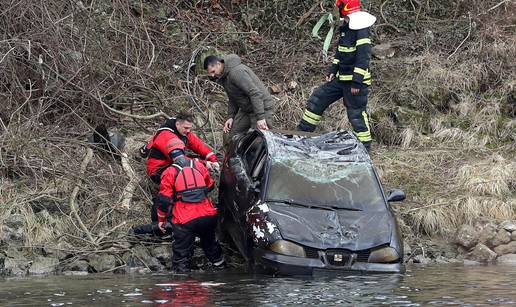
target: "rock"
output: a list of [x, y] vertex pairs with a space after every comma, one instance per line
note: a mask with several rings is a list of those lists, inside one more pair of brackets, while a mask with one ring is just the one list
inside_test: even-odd
[[158, 259], [161, 263], [166, 265], [171, 263], [172, 259], [172, 251], [171, 246], [172, 245], [169, 244], [165, 245], [160, 245], [156, 247], [151, 249], [152, 256]]
[[494, 248], [494, 251], [499, 255], [511, 254], [516, 253], [516, 241], [511, 241], [510, 243], [497, 246], [498, 247]]
[[292, 80], [290, 80], [287, 84], [287, 86], [288, 90], [292, 90], [291, 91], [296, 89], [298, 87], [298, 83], [296, 81]]
[[508, 254], [500, 256], [497, 259], [497, 263], [502, 264], [507, 264], [516, 265], [516, 254]]
[[59, 260], [55, 258], [46, 257], [38, 256], [33, 262], [29, 269], [29, 274], [36, 275], [47, 275], [55, 272], [56, 271], [56, 267], [59, 263]]
[[90, 267], [88, 261], [84, 260], [77, 260], [64, 266], [63, 271], [73, 271], [88, 272]]
[[23, 215], [19, 214], [13, 214], [9, 216], [9, 218], [3, 221], [3, 224], [8, 227], [16, 229], [21, 228], [23, 227], [25, 222], [25, 218]]
[[90, 274], [86, 271], [65, 271], [61, 274], [68, 276], [84, 276]]
[[509, 243], [511, 240], [511, 233], [510, 233], [504, 229], [500, 229], [494, 238], [488, 242], [490, 247], [495, 247], [500, 245]]
[[506, 230], [507, 231], [512, 233], [516, 231], [516, 221], [514, 220], [509, 220], [501, 223], [500, 227]]
[[478, 242], [483, 244], [490, 245], [490, 243], [496, 236], [498, 232], [498, 226], [492, 223], [488, 223], [484, 225], [479, 229], [479, 237]]
[[384, 59], [393, 57], [395, 54], [395, 50], [391, 45], [390, 43], [386, 43], [384, 44], [380, 44], [373, 46], [372, 51], [373, 56], [377, 57], [379, 59]]
[[404, 241], [403, 244], [404, 256], [407, 257], [411, 255], [412, 254], [412, 250], [410, 245], [409, 245], [407, 241]]
[[147, 267], [154, 271], [160, 271], [164, 269], [164, 266], [155, 258], [150, 254], [146, 247], [142, 246], [138, 246], [134, 248], [129, 252], [124, 255], [124, 259], [128, 267]]
[[26, 260], [17, 260], [10, 258], [5, 258], [4, 261], [4, 275], [9, 276], [18, 276], [16, 277], [25, 276], [27, 273], [27, 268], [29, 264]]
[[88, 256], [88, 260], [90, 265], [94, 272], [103, 272], [109, 270], [114, 269], [117, 265], [116, 257], [112, 255], [108, 254], [93, 254]]
[[467, 255], [467, 259], [476, 261], [481, 262], [491, 262], [495, 260], [497, 256], [497, 254], [485, 245], [481, 243], [478, 243], [473, 250]]
[[457, 233], [456, 238], [456, 243], [468, 249], [474, 246], [478, 243], [478, 234], [475, 229], [471, 226], [466, 224], [461, 227]]
[[514, 232], [512, 232], [511, 235], [511, 239], [512, 241], [516, 241], [516, 231]]
[[70, 244], [65, 241], [60, 241], [62, 242], [57, 243], [57, 245], [45, 245], [43, 248], [43, 252], [44, 256], [58, 258], [59, 260], [63, 260], [71, 257], [73, 254], [69, 251], [73, 249], [73, 248]]
[[420, 255], [416, 255], [414, 258], [413, 257], [414, 263], [418, 263], [421, 264], [426, 265], [430, 263], [430, 259], [423, 256], [424, 255], [418, 254]]
[[271, 86], [271, 93], [274, 94], [278, 94], [282, 92], [283, 91], [282, 86], [278, 84], [275, 84]]

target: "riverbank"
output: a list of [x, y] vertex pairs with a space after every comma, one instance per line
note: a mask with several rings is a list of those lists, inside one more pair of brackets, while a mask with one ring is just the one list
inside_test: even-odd
[[[225, 53], [236, 52], [264, 81], [274, 95], [277, 107], [276, 120], [278, 129], [294, 129], [312, 90], [323, 82], [324, 72], [331, 59], [324, 59], [321, 50], [322, 42], [309, 36], [312, 25], [331, 7], [307, 2], [276, 1], [273, 7], [269, 1], [215, 1], [193, 4], [187, 1], [166, 7], [160, 4], [135, 1], [79, 1], [73, 5], [59, 1], [35, 4], [28, 0], [22, 0], [19, 5], [1, 4], [0, 75], [0, 252], [0, 270], [5, 274], [34, 274], [49, 268], [53, 271], [70, 271], [63, 264], [76, 259], [78, 272], [125, 271], [127, 264], [152, 255], [151, 266], [161, 269], [166, 263], [163, 253], [145, 250], [125, 237], [130, 226], [147, 223], [154, 188], [144, 178], [144, 163], [135, 151], [162, 121], [164, 114], [175, 115], [180, 109], [196, 112], [196, 131], [218, 152], [222, 143], [220, 128], [225, 119], [226, 98], [221, 88], [208, 81], [202, 70], [191, 66], [210, 45]], [[487, 220], [498, 224], [515, 219], [516, 197], [516, 76], [513, 60], [516, 56], [515, 3], [491, 0], [474, 3], [431, 1], [371, 1], [365, 7], [380, 19], [372, 31], [375, 48], [371, 66], [374, 78], [368, 105], [374, 137], [372, 157], [386, 189], [401, 188], [407, 193], [407, 201], [394, 207], [411, 253], [405, 257], [411, 261], [424, 263], [427, 259], [459, 259], [477, 244], [458, 251], [455, 243], [456, 233], [466, 225], [473, 227], [467, 233], [482, 232], [478, 225]], [[125, 154], [116, 159], [102, 148], [92, 148], [87, 139], [99, 124], [127, 135]], [[324, 114], [320, 130], [349, 129], [343, 105], [335, 104]], [[490, 239], [476, 241], [493, 250]]]

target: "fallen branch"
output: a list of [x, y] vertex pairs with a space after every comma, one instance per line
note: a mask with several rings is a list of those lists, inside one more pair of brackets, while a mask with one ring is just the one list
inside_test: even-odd
[[80, 189], [80, 184], [82, 180], [81, 180], [85, 174], [87, 166], [91, 160], [93, 156], [93, 151], [91, 148], [87, 148], [86, 154], [81, 164], [78, 176], [78, 179], [71, 194], [69, 203], [73, 214], [79, 224], [79, 225], [86, 235], [91, 243], [96, 246], [97, 245], [90, 232], [84, 224], [78, 213], [76, 202], [76, 198], [78, 193]]
[[138, 185], [138, 179], [133, 170], [129, 162], [128, 156], [126, 153], [122, 153], [121, 157], [121, 161], [122, 167], [126, 173], [129, 178], [129, 182], [125, 187], [122, 193], [121, 202], [121, 207], [125, 209], [129, 209], [132, 198], [135, 191]]

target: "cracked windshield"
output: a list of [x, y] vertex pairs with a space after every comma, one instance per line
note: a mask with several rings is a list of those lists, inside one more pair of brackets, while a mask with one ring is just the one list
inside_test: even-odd
[[380, 189], [371, 166], [364, 163], [323, 163], [317, 160], [309, 159], [275, 159], [272, 164], [268, 191], [268, 199], [291, 201], [299, 204], [323, 206], [368, 211], [380, 211], [385, 209]]

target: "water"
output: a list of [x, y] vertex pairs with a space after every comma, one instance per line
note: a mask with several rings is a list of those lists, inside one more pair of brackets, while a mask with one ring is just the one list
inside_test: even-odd
[[494, 305], [516, 305], [516, 267], [502, 266], [431, 266], [409, 268], [405, 275], [371, 275], [319, 276], [300, 278], [253, 275], [233, 271], [214, 273], [198, 273], [190, 275], [153, 275], [141, 276], [119, 275], [92, 275], [79, 277], [61, 276], [4, 280], [0, 281], [0, 306], [162, 306], [283, 306], [306, 305], [343, 306], [347, 305], [362, 306], [390, 305], [395, 306], [452, 305], [471, 306]]

